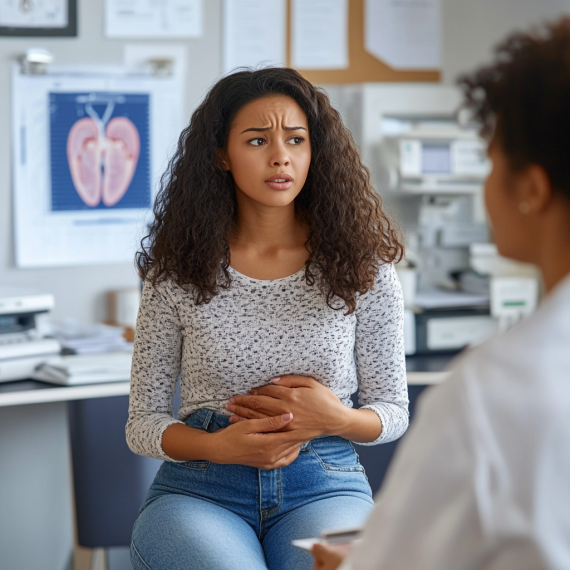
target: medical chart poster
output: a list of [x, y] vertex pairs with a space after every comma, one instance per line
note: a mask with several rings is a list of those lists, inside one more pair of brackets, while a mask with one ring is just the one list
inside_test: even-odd
[[[18, 267], [44, 267], [123, 263], [131, 263], [152, 217], [152, 204], [159, 186], [159, 180], [176, 148], [178, 138], [185, 125], [183, 106], [183, 84], [177, 76], [157, 77], [122, 66], [52, 66], [46, 75], [23, 75], [16, 64], [12, 70], [12, 155], [15, 259]], [[51, 132], [53, 103], [64, 116], [61, 133]], [[80, 124], [70, 138], [75, 125], [82, 120]]]
[[151, 195], [149, 144], [149, 94], [127, 94], [112, 92], [53, 93], [49, 94], [50, 128], [51, 211], [70, 211], [115, 208], [150, 208]]

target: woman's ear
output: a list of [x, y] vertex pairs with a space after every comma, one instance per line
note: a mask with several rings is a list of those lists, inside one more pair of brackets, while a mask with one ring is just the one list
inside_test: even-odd
[[230, 170], [226, 155], [225, 150], [221, 148], [217, 148], [216, 151], [216, 158], [215, 163], [217, 167], [223, 170], [228, 171]]

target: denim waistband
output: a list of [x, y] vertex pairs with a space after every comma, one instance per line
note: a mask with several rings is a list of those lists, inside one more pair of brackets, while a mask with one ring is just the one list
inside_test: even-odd
[[207, 431], [211, 423], [215, 423], [218, 427], [217, 429], [231, 425], [229, 421], [230, 416], [207, 408], [200, 408], [189, 415], [184, 421], [188, 423], [190, 419], [194, 424], [200, 422], [200, 427]]

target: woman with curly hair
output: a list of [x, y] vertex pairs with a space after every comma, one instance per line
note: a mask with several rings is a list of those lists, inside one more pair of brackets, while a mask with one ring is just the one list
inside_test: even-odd
[[[136, 260], [145, 283], [136, 332], [127, 438], [133, 452], [163, 460], [134, 528], [131, 553], [134, 569], [299, 569], [312, 567], [311, 555], [292, 546], [291, 540], [320, 534], [323, 530], [362, 524], [373, 505], [367, 480], [350, 440], [365, 444], [385, 443], [401, 436], [408, 426], [408, 405], [403, 344], [403, 308], [401, 292], [392, 262], [402, 257], [402, 246], [374, 191], [354, 141], [325, 94], [289, 68], [271, 68], [233, 73], [214, 85], [183, 132], [154, 206], [155, 217]], [[177, 420], [173, 416], [173, 395], [179, 374], [181, 403]], [[351, 394], [359, 390], [360, 409], [352, 409]]]

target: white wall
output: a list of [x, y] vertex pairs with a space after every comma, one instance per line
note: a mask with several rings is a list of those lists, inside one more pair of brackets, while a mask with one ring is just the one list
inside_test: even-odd
[[[111, 289], [135, 285], [137, 278], [132, 265], [108, 265], [74, 268], [32, 269], [17, 269], [14, 264], [11, 192], [10, 183], [10, 110], [9, 65], [12, 58], [31, 46], [44, 46], [53, 52], [58, 63], [122, 63], [124, 40], [107, 40], [103, 35], [103, 0], [79, 0], [79, 37], [66, 39], [18, 39], [0, 38], [0, 203], [0, 285], [16, 285], [35, 286], [56, 295], [56, 316], [75, 316], [85, 321], [107, 318], [104, 293]], [[570, 0], [443, 0], [443, 74], [445, 82], [453, 82], [458, 72], [471, 68], [489, 57], [493, 45], [510, 30], [565, 12], [570, 13]], [[186, 41], [188, 52], [188, 79], [186, 93], [187, 112], [191, 111], [220, 72], [220, 0], [205, 0], [205, 32], [204, 37]]]
[[492, 53], [493, 46], [514, 29], [524, 29], [540, 21], [557, 17], [565, 13], [570, 15], [570, 0], [441, 0], [443, 7], [443, 82], [453, 83], [458, 75], [488, 60]]

